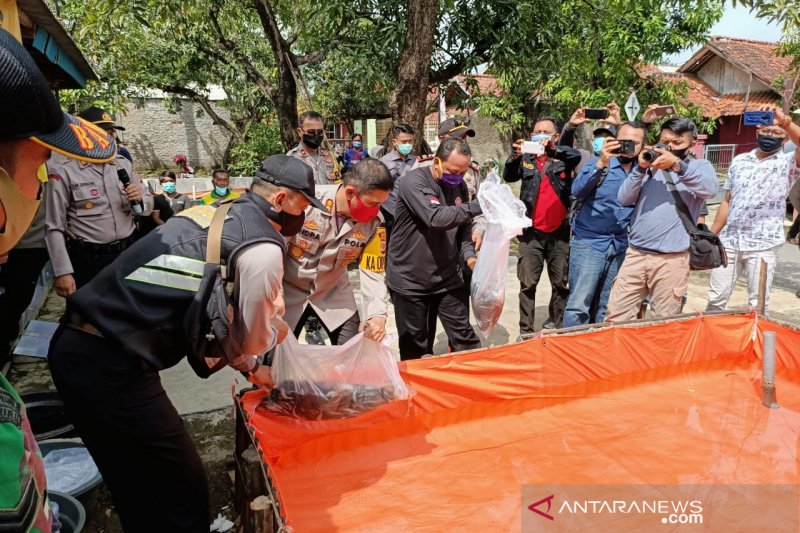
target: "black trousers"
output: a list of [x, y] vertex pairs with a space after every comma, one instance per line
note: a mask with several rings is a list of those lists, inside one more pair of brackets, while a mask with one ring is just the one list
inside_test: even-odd
[[526, 229], [519, 238], [519, 259], [517, 269], [520, 286], [519, 302], [520, 322], [520, 334], [534, 333], [535, 294], [539, 280], [546, 264], [548, 274], [552, 288], [552, 293], [549, 305], [548, 321], [552, 321], [557, 327], [561, 327], [566, 302], [569, 294], [568, 283], [569, 243], [569, 226], [565, 224], [553, 233], [546, 234], [530, 228]]
[[37, 248], [23, 249], [15, 248], [9, 252], [7, 262], [0, 266], [0, 286], [4, 287], [5, 291], [0, 297], [0, 367], [4, 364], [8, 353], [9, 344], [16, 339], [19, 333], [19, 321], [22, 314], [31, 302], [35, 289], [37, 280], [49, 258], [47, 248]]
[[125, 533], [166, 532], [207, 533], [210, 527], [208, 488], [203, 465], [181, 418], [165, 393], [157, 371], [109, 340], [61, 325], [54, 335], [48, 357], [52, 376], [67, 412], [97, 465], [111, 493]]
[[298, 338], [306, 322], [313, 317], [317, 319], [316, 321], [327, 333], [333, 345], [340, 345], [344, 344], [358, 333], [358, 329], [360, 325], [360, 320], [358, 312], [354, 313], [346, 322], [334, 330], [330, 330], [319, 317], [311, 306], [307, 305], [294, 330], [295, 337]]
[[391, 292], [399, 338], [399, 347], [402, 360], [417, 359], [427, 354], [432, 354], [436, 331], [436, 318], [440, 319], [446, 332], [452, 352], [480, 348], [480, 341], [469, 322], [468, 296], [461, 286], [449, 292], [427, 295], [407, 295]]
[[67, 241], [67, 249], [73, 269], [73, 275], [77, 290], [85, 285], [90, 281], [102, 270], [111, 263], [126, 249], [136, 240], [133, 235], [113, 245], [91, 245], [83, 244], [77, 241]]

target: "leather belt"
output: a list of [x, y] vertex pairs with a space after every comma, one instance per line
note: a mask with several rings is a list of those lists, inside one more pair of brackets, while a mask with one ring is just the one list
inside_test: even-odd
[[69, 328], [87, 333], [99, 337], [103, 337], [102, 333], [94, 326], [86, 321], [77, 313], [73, 311], [67, 311], [64, 318], [64, 325]]
[[128, 248], [134, 242], [134, 238], [132, 235], [126, 238], [108, 243], [99, 244], [97, 243], [92, 243], [79, 239], [69, 239], [67, 242], [67, 247], [76, 250], [81, 250], [94, 253], [109, 254], [120, 253]]

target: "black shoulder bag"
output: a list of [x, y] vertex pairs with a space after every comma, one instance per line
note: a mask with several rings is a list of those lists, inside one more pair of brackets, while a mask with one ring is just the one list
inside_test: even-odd
[[699, 229], [690, 214], [687, 206], [680, 195], [669, 171], [664, 171], [667, 187], [674, 199], [677, 212], [690, 238], [689, 250], [691, 270], [710, 270], [721, 266], [728, 267], [727, 254], [718, 235], [712, 232]]

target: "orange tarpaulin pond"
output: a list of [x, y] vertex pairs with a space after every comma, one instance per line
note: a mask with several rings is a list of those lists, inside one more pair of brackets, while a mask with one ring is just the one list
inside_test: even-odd
[[[277, 492], [282, 519], [295, 531], [451, 531], [460, 530], [519, 531], [524, 515], [523, 484], [798, 484], [798, 436], [800, 424], [800, 332], [751, 314], [689, 317], [662, 324], [635, 324], [547, 336], [484, 350], [401, 363], [402, 376], [415, 392], [410, 402], [397, 402], [358, 417], [345, 420], [306, 422], [272, 414], [258, 407], [263, 391], [246, 392], [240, 399], [245, 418], [263, 453], [267, 472]], [[780, 410], [762, 407], [761, 380], [762, 337], [765, 330], [777, 332], [777, 387]]]

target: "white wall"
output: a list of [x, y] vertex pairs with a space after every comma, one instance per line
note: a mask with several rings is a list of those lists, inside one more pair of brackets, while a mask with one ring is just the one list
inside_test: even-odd
[[765, 85], [754, 78], [750, 81], [750, 75], [725, 60], [721, 56], [716, 56], [707, 62], [697, 73], [698, 77], [707, 83], [720, 93], [725, 94], [738, 94], [747, 93], [749, 84], [751, 92], [771, 91], [771, 88]]

